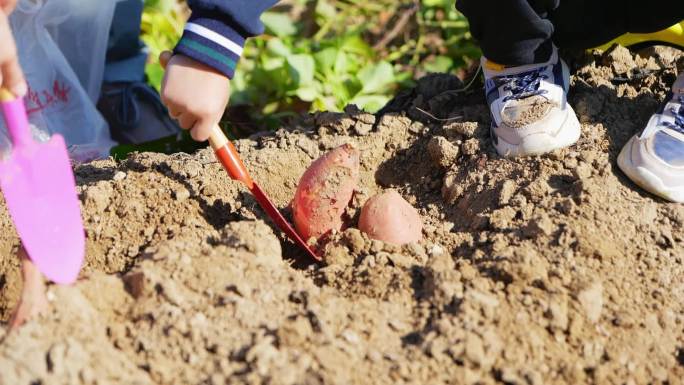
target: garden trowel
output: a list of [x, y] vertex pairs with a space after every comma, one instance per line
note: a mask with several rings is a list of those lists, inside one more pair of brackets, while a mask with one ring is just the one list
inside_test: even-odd
[[218, 126], [214, 126], [209, 137], [209, 142], [217, 158], [232, 179], [242, 182], [248, 188], [264, 211], [273, 221], [291, 240], [305, 251], [307, 255], [317, 261], [321, 260], [287, 221], [268, 197], [265, 193], [252, 179], [238, 154], [236, 149]]
[[[295, 230], [279, 211], [262, 189], [254, 182], [241, 159], [235, 147], [228, 139], [218, 125], [215, 125], [210, 132], [209, 143], [216, 157], [222, 165], [224, 169], [232, 179], [241, 182], [248, 188], [255, 198], [258, 203], [279, 229], [285, 233], [295, 244], [305, 251], [307, 255], [317, 261], [321, 261], [321, 259]], [[165, 52], [160, 55], [160, 63], [164, 69], [172, 55], [170, 52]]]
[[29, 124], [23, 99], [16, 97], [6, 89], [0, 89], [0, 103], [13, 149], [6, 158], [0, 161], [0, 185], [9, 212], [22, 243], [30, 258], [38, 268], [48, 279], [61, 284], [67, 284], [75, 281], [79, 273], [85, 253], [85, 237], [73, 172], [64, 139], [61, 135], [56, 134], [46, 143], [34, 142]]

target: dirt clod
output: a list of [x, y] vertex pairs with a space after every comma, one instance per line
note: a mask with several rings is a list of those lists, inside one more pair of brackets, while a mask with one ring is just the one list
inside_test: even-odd
[[578, 300], [582, 306], [588, 319], [593, 323], [597, 323], [600, 318], [603, 305], [603, 287], [601, 283], [597, 281], [592, 283], [587, 287], [581, 290], [577, 296]]
[[627, 48], [617, 45], [607, 51], [604, 57], [604, 64], [611, 67], [616, 75], [626, 75], [636, 68], [636, 64], [631, 53]]
[[446, 138], [439, 136], [437, 136], [430, 139], [427, 149], [433, 162], [438, 166], [445, 167], [449, 167], [455, 161], [459, 154], [459, 148], [451, 143]]

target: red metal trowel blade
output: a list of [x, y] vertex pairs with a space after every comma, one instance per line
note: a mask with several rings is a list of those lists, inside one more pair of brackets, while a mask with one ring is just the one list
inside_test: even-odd
[[322, 259], [315, 254], [309, 246], [282, 215], [278, 209], [259, 186], [255, 182], [252, 189], [250, 190], [259, 204], [266, 213], [280, 229], [282, 231], [295, 243], [306, 251], [308, 255], [318, 261]]
[[321, 260], [285, 219], [277, 208], [258, 185], [253, 180], [250, 176], [235, 147], [227, 138], [219, 127], [215, 125], [212, 129], [209, 139], [210, 144], [217, 158], [222, 165], [224, 169], [232, 179], [242, 182], [252, 193], [257, 201], [266, 213], [281, 230], [286, 233], [289, 238], [306, 251], [309, 256], [318, 261]]

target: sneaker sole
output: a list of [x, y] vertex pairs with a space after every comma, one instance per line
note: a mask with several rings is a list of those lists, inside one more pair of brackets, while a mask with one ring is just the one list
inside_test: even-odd
[[662, 179], [644, 167], [635, 165], [631, 157], [632, 148], [635, 144], [635, 137], [632, 137], [626, 145], [622, 149], [618, 157], [618, 166], [633, 182], [645, 190], [655, 195], [667, 200], [679, 203], [684, 203], [684, 187], [674, 188], [667, 186]]
[[[571, 106], [567, 104], [567, 114], [565, 119], [558, 131], [554, 134], [543, 133], [530, 135], [521, 139], [521, 144], [512, 144], [507, 142], [502, 138], [497, 136], [494, 145], [498, 153], [504, 157], [513, 157], [537, 155], [545, 154], [553, 151], [557, 149], [568, 147], [574, 144], [579, 140], [581, 133], [581, 126]], [[492, 134], [495, 135], [492, 127]]]

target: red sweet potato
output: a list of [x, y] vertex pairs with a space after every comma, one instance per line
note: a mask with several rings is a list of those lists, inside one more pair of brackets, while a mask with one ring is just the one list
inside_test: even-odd
[[292, 205], [295, 228], [304, 239], [317, 238], [332, 230], [341, 230], [343, 223], [343, 216], [357, 186], [359, 175], [359, 151], [351, 145], [346, 144], [334, 149], [312, 163], [300, 179]]
[[399, 245], [418, 242], [422, 239], [422, 221], [416, 209], [413, 207], [394, 190], [389, 190], [369, 199], [362, 209], [359, 221], [359, 229], [367, 234], [370, 238], [383, 241], [389, 243]]

